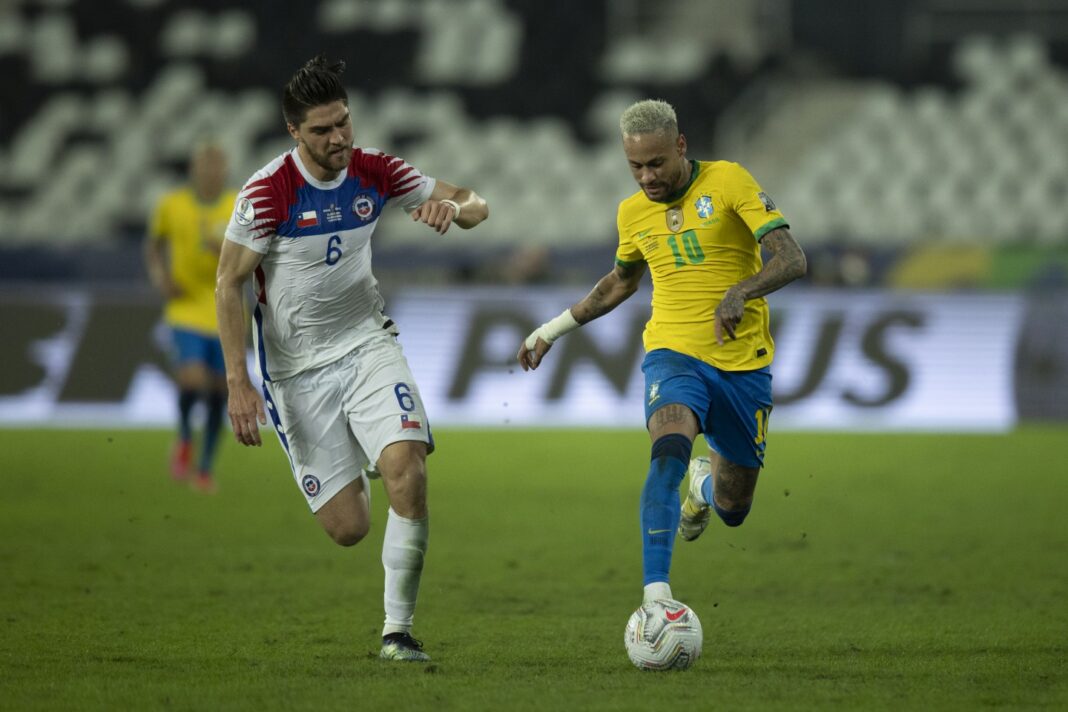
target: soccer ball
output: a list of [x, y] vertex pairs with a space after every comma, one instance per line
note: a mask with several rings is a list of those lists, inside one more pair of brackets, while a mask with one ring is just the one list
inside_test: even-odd
[[691, 666], [701, 654], [703, 641], [702, 626], [695, 612], [686, 605], [675, 600], [663, 599], [645, 603], [632, 614], [627, 624], [624, 635], [624, 644], [630, 660], [640, 669], [651, 670], [685, 669]]

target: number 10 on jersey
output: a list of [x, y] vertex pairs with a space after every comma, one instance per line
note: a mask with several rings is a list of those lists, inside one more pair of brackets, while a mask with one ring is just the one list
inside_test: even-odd
[[688, 263], [694, 265], [702, 263], [705, 259], [705, 255], [699, 243], [695, 230], [688, 230], [681, 235], [685, 257], [682, 250], [680, 250], [678, 240], [675, 235], [669, 236], [667, 241], [674, 255], [676, 268], [683, 267]]

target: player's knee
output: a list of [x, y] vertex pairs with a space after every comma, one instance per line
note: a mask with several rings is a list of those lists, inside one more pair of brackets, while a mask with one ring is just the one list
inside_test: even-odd
[[653, 443], [651, 451], [651, 464], [643, 491], [643, 497], [650, 496], [656, 491], [675, 492], [685, 475], [692, 447], [692, 441], [682, 434], [669, 434], [659, 438]]
[[345, 547], [350, 547], [355, 545], [365, 538], [369, 532], [370, 527], [368, 522], [362, 521], [357, 521], [333, 526], [327, 532], [336, 544]]
[[414, 457], [401, 460], [395, 460], [387, 464], [380, 461], [379, 468], [388, 493], [391, 506], [399, 515], [410, 518], [420, 518], [426, 515], [427, 472], [424, 459]]
[[718, 502], [713, 502], [713, 508], [716, 513], [725, 524], [730, 527], [738, 527], [744, 522], [751, 509], [751, 501], [735, 507], [734, 503], [730, 503], [728, 508], [721, 507]]
[[651, 452], [651, 460], [655, 461], [662, 458], [673, 459], [688, 465], [692, 448], [692, 441], [683, 434], [674, 433], [659, 437], [652, 445]]

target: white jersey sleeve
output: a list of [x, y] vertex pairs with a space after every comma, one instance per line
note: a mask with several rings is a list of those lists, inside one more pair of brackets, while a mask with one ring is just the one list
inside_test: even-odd
[[282, 155], [254, 174], [239, 192], [231, 218], [225, 233], [226, 238], [264, 255], [269, 251], [271, 242], [284, 218], [284, 205], [279, 198], [277, 176], [286, 156]]
[[385, 184], [388, 198], [396, 203], [398, 207], [409, 212], [417, 208], [430, 198], [436, 183], [434, 178], [425, 175], [404, 159], [384, 153], [378, 149], [371, 148], [362, 150], [363, 155], [373, 160], [367, 164], [379, 163], [376, 167]]

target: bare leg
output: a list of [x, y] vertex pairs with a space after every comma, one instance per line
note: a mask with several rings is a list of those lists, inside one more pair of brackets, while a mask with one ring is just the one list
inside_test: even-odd
[[370, 527], [369, 498], [364, 488], [365, 478], [360, 477], [343, 488], [315, 513], [316, 518], [330, 537], [341, 546], [353, 546], [366, 536]]
[[716, 506], [723, 510], [730, 511], [744, 510], [750, 507], [754, 498], [755, 489], [759, 473], [759, 468], [739, 465], [724, 458], [714, 451], [710, 449], [709, 457], [714, 477], [714, 497]]
[[391, 507], [400, 516], [411, 519], [419, 519], [427, 516], [427, 480], [426, 465], [427, 447], [425, 443], [416, 441], [400, 441], [388, 445], [383, 451], [378, 461], [377, 466], [382, 478]]
[[[174, 375], [179, 389], [195, 391], [200, 394], [206, 393], [213, 382], [213, 378], [207, 367], [202, 363], [194, 361], [190, 361], [178, 366]], [[225, 388], [225, 378], [222, 384]]]

